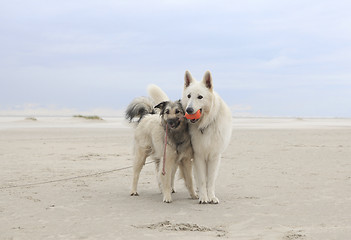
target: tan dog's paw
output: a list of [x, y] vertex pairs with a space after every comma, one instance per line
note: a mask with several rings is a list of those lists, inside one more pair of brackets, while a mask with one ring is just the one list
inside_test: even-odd
[[165, 195], [163, 198], [163, 202], [167, 203], [171, 203], [172, 201], [172, 200], [171, 196], [166, 197]]
[[200, 195], [199, 200], [199, 204], [205, 204], [209, 203], [209, 201], [207, 196], [205, 197], [201, 197]]
[[163, 202], [166, 203], [171, 203], [172, 202], [172, 198], [163, 198]]
[[132, 192], [131, 191], [130, 196], [138, 196], [140, 195], [136, 192]]
[[195, 199], [199, 199], [199, 197], [196, 193], [192, 193], [191, 195], [190, 193], [190, 197], [195, 200]]

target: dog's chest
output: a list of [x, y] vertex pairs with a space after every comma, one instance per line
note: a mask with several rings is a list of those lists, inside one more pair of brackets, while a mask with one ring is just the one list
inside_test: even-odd
[[178, 137], [173, 136], [173, 138], [172, 136], [169, 142], [168, 140], [168, 144], [170, 144], [174, 146], [175, 147], [178, 154], [186, 150], [186, 148], [190, 147], [190, 136], [186, 137], [182, 136], [176, 136]]
[[200, 152], [198, 151], [205, 152], [212, 152], [221, 144], [222, 140], [218, 134], [211, 128], [207, 128], [202, 131], [200, 129], [196, 128], [191, 128], [190, 132], [192, 145], [194, 149], [195, 152]]

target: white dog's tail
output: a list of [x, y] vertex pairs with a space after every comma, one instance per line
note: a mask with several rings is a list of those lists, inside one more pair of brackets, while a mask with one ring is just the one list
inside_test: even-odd
[[165, 101], [169, 101], [169, 99], [167, 95], [161, 88], [156, 85], [152, 84], [153, 85], [149, 85], [147, 89], [148, 91], [149, 96], [151, 97], [155, 104], [156, 105], [160, 103]]

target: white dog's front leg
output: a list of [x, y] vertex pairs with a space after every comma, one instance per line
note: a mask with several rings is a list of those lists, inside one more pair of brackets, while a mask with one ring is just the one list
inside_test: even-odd
[[219, 202], [218, 198], [215, 195], [215, 184], [219, 168], [221, 157], [222, 156], [218, 155], [210, 159], [209, 160], [207, 164], [207, 188], [208, 195], [209, 199], [209, 203], [218, 204]]
[[201, 204], [205, 204], [209, 202], [206, 185], [207, 170], [206, 163], [205, 159], [200, 157], [195, 156], [194, 161], [194, 168], [196, 172], [195, 176], [198, 190], [199, 190], [199, 203]]

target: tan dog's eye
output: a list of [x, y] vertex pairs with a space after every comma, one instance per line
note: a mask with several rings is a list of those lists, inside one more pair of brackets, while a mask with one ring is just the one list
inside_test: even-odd
[[168, 114], [169, 114], [169, 110], [167, 109], [165, 113]]
[[177, 108], [175, 111], [176, 114], [180, 113], [180, 112]]

